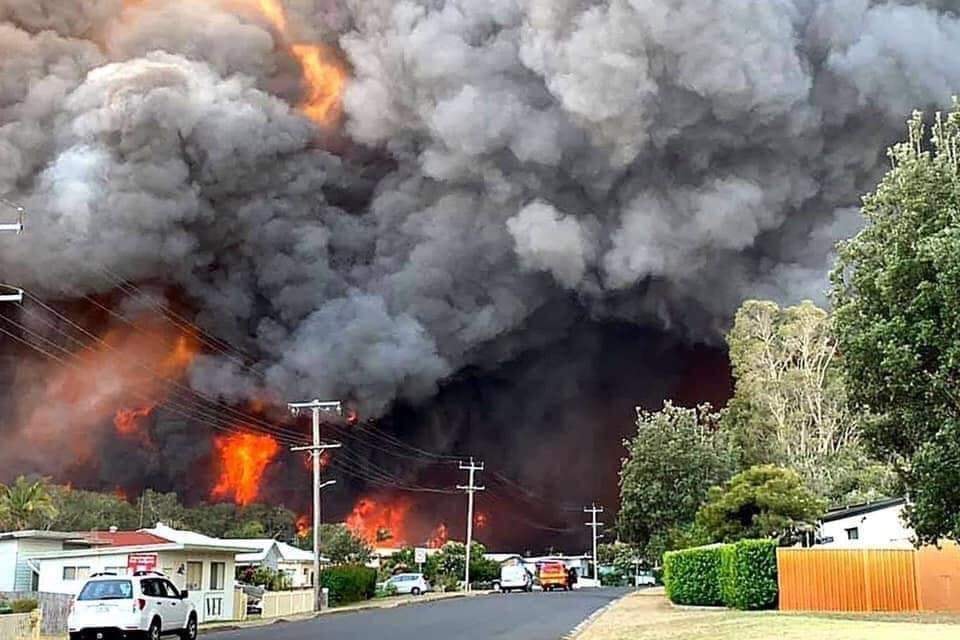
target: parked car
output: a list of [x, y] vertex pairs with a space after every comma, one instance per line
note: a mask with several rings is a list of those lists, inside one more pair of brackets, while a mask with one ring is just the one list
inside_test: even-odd
[[422, 574], [418, 573], [404, 573], [393, 576], [383, 584], [385, 590], [391, 585], [394, 585], [398, 594], [410, 594], [415, 596], [432, 591], [431, 586]]
[[495, 581], [493, 587], [495, 591], [509, 592], [515, 590], [528, 592], [533, 590], [534, 579], [529, 570], [521, 562], [513, 565], [509, 565], [501, 567], [500, 576], [499, 580]]
[[550, 591], [558, 589], [569, 590], [570, 588], [569, 578], [566, 566], [561, 562], [545, 562], [539, 566], [539, 583], [544, 591]]
[[656, 579], [652, 571], [640, 571], [635, 577], [635, 587], [644, 586], [656, 586]]
[[177, 635], [183, 640], [196, 640], [198, 619], [195, 607], [188, 597], [188, 591], [179, 591], [163, 574], [156, 572], [139, 572], [131, 576], [120, 576], [110, 573], [95, 574], [86, 580], [71, 606], [68, 618], [69, 640], [96, 640], [107, 637], [159, 639], [162, 635]]

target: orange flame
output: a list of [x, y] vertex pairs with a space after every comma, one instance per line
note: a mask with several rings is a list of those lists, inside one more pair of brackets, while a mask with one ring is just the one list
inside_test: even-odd
[[306, 87], [305, 95], [299, 105], [300, 110], [309, 118], [318, 124], [328, 126], [335, 124], [340, 118], [342, 106], [342, 96], [346, 82], [346, 73], [335, 61], [335, 59], [324, 45], [304, 44], [294, 44], [290, 50], [299, 61], [303, 70]]
[[122, 488], [118, 486], [114, 490], [114, 495], [121, 500], [128, 501], [128, 497], [126, 491]]
[[474, 524], [475, 528], [480, 529], [484, 529], [487, 525], [489, 520], [487, 514], [478, 511], [474, 518]]
[[239, 505], [246, 505], [251, 503], [259, 496], [261, 480], [268, 466], [279, 452], [279, 445], [271, 436], [244, 433], [215, 438], [215, 444], [220, 460], [220, 479], [211, 492], [213, 498], [230, 498]]
[[312, 531], [312, 527], [310, 521], [310, 517], [305, 514], [298, 517], [295, 524], [296, 530], [296, 534], [298, 538], [306, 538], [310, 536]]
[[433, 531], [431, 534], [427, 544], [428, 548], [437, 549], [443, 547], [448, 540], [448, 530], [446, 524], [441, 522]]
[[342, 97], [346, 85], [347, 75], [343, 66], [330, 48], [322, 44], [297, 41], [291, 37], [288, 17], [281, 0], [255, 0], [256, 7], [263, 16], [281, 36], [289, 51], [299, 62], [303, 75], [304, 89], [302, 99], [297, 106], [302, 113], [319, 125], [326, 127], [334, 126], [339, 120], [342, 112]]
[[[23, 444], [32, 447], [25, 457], [33, 451], [46, 455], [56, 447], [78, 463], [100, 455], [94, 450], [99, 433], [109, 425], [119, 433], [129, 435], [135, 431], [135, 415], [130, 423], [119, 408], [128, 408], [132, 400], [142, 407], [155, 405], [165, 394], [170, 381], [182, 378], [198, 353], [197, 345], [159, 317], [137, 317], [137, 328], [119, 327], [107, 331], [98, 342], [75, 353], [68, 366], [42, 365], [34, 373], [43, 384], [36, 389], [42, 393], [28, 394], [29, 401], [19, 407]], [[137, 414], [143, 410], [133, 409]], [[64, 415], [71, 416], [67, 422]]]
[[285, 10], [279, 0], [258, 0], [258, 7], [261, 12], [274, 26], [281, 33], [286, 34], [288, 25]]
[[407, 544], [406, 521], [411, 504], [408, 500], [400, 498], [387, 502], [378, 501], [371, 498], [361, 498], [347, 517], [345, 522], [348, 528], [356, 535], [372, 545], [381, 545], [389, 540], [390, 546], [403, 546]]

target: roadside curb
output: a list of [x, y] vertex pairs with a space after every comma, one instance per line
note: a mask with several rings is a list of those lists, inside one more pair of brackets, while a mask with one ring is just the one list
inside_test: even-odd
[[419, 598], [385, 603], [376, 603], [327, 609], [322, 612], [263, 620], [256, 620], [249, 623], [224, 623], [220, 625], [200, 629], [201, 636], [227, 632], [270, 627], [274, 625], [308, 621], [327, 616], [341, 615], [378, 610], [386, 610], [409, 606], [421, 605], [449, 600], [489, 595], [489, 592], [471, 592], [463, 593], [439, 594], [433, 597], [423, 596]]
[[579, 637], [591, 626], [595, 623], [597, 619], [617, 604], [633, 593], [627, 593], [597, 610], [586, 619], [584, 620], [565, 635], [561, 637], [561, 640], [573, 640]]

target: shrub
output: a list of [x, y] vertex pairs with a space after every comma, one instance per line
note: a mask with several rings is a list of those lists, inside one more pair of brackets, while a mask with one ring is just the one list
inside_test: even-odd
[[676, 604], [708, 606], [723, 605], [719, 582], [722, 546], [715, 545], [668, 552], [664, 557], [664, 581], [668, 598]]
[[724, 604], [729, 607], [743, 610], [772, 608], [776, 603], [778, 591], [776, 549], [778, 544], [773, 540], [745, 540], [726, 546], [721, 550], [720, 589]]
[[0, 614], [8, 614], [13, 613], [12, 607], [11, 607], [9, 602], [5, 600], [0, 599]]
[[320, 581], [321, 586], [329, 589], [329, 599], [332, 606], [341, 605], [371, 599], [376, 593], [376, 582], [377, 574], [376, 570], [360, 565], [341, 565], [327, 568], [321, 572]]
[[30, 613], [38, 608], [38, 601], [35, 599], [31, 599], [27, 598], [27, 599], [14, 600], [11, 605], [12, 613]]

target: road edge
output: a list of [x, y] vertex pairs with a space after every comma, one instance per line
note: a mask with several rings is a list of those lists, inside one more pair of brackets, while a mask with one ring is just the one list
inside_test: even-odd
[[613, 600], [594, 612], [565, 635], [561, 637], [561, 640], [573, 640], [579, 637], [591, 626], [595, 623], [597, 619], [617, 604], [635, 592], [629, 592], [614, 600]]
[[470, 597], [477, 597], [490, 594], [486, 592], [470, 592], [445, 594], [441, 597], [424, 598], [386, 603], [372, 603], [363, 605], [332, 608], [309, 614], [283, 617], [266, 620], [258, 620], [250, 624], [228, 622], [212, 627], [205, 628], [201, 625], [198, 636], [205, 636], [219, 633], [272, 627], [272, 625], [311, 621], [321, 617], [357, 613], [380, 609], [385, 610], [409, 606], [416, 606]]

